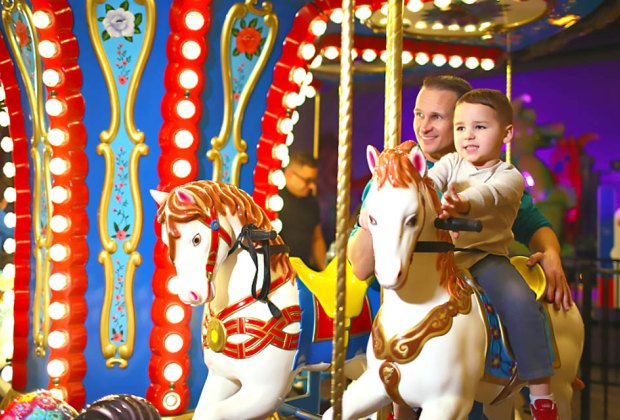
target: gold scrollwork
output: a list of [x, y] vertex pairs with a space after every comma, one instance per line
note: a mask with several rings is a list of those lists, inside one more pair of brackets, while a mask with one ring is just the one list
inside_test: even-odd
[[154, 0], [135, 0], [136, 3], [144, 5], [146, 9], [144, 37], [129, 83], [126, 98], [122, 112], [126, 138], [135, 145], [130, 152], [128, 168], [130, 188], [134, 212], [131, 238], [125, 241], [122, 246], [123, 252], [129, 255], [125, 269], [124, 285], [127, 320], [127, 330], [125, 336], [125, 343], [117, 346], [109, 340], [110, 318], [114, 288], [114, 269], [111, 256], [118, 250], [117, 242], [108, 233], [108, 213], [114, 181], [115, 167], [115, 156], [111, 143], [115, 141], [119, 135], [121, 114], [121, 101], [112, 69], [103, 47], [103, 42], [98, 31], [97, 6], [106, 0], [87, 0], [87, 15], [91, 40], [104, 75], [110, 98], [111, 118], [109, 128], [99, 135], [101, 143], [97, 146], [97, 152], [104, 157], [105, 170], [102, 194], [99, 209], [98, 228], [103, 249], [99, 255], [99, 262], [104, 266], [105, 286], [105, 297], [100, 323], [100, 336], [102, 353], [106, 359], [106, 367], [113, 367], [116, 363], [122, 368], [127, 367], [128, 359], [133, 355], [135, 338], [135, 314], [133, 298], [133, 285], [136, 269], [142, 262], [141, 256], [136, 250], [141, 238], [143, 223], [143, 213], [138, 174], [139, 158], [148, 154], [149, 148], [144, 142], [144, 133], [135, 128], [134, 117], [134, 107], [138, 88], [143, 71], [152, 46], [156, 20], [156, 9]]
[[[233, 143], [238, 153], [233, 160], [231, 171], [231, 183], [238, 186], [241, 165], [248, 161], [247, 144], [241, 137], [241, 127], [245, 111], [249, 98], [271, 52], [273, 47], [278, 29], [278, 18], [272, 11], [272, 5], [268, 2], [262, 2], [263, 10], [256, 7], [257, 0], [246, 0], [245, 3], [238, 3], [231, 7], [227, 15], [222, 29], [220, 45], [222, 69], [222, 77], [224, 96], [224, 108], [222, 125], [218, 136], [211, 138], [212, 149], [207, 152], [207, 158], [213, 161], [213, 180], [220, 180], [222, 161], [219, 151], [224, 147], [232, 132]], [[248, 12], [258, 16], [263, 16], [263, 22], [270, 29], [264, 46], [254, 67], [240, 95], [237, 107], [233, 116], [232, 109], [232, 88], [230, 54], [231, 34], [235, 21], [246, 16]]]

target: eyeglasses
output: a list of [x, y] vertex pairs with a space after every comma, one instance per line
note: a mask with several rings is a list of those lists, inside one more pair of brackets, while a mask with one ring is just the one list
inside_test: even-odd
[[305, 186], [309, 186], [313, 184], [316, 184], [317, 180], [316, 178], [306, 178], [302, 176], [298, 173], [295, 171], [293, 171], [291, 172], [305, 183]]

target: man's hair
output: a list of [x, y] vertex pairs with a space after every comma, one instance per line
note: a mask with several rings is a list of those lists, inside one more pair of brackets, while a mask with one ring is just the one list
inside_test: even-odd
[[318, 168], [318, 161], [314, 158], [312, 154], [306, 151], [296, 151], [291, 153], [290, 157], [290, 161], [289, 165], [308, 166], [312, 168]]
[[457, 102], [457, 106], [462, 103], [479, 104], [488, 106], [495, 110], [499, 120], [502, 125], [508, 125], [513, 123], [513, 110], [510, 102], [506, 96], [501, 91], [493, 89], [474, 89], [462, 96]]
[[459, 77], [450, 75], [433, 75], [425, 78], [421, 87], [428, 89], [443, 90], [454, 92], [457, 96], [459, 98], [473, 89], [469, 82]]

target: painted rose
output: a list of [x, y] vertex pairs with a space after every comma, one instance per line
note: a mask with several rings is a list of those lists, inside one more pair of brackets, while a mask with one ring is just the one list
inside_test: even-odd
[[255, 53], [260, 44], [261, 39], [261, 35], [256, 28], [252, 27], [246, 27], [240, 30], [236, 38], [236, 49], [241, 53], [245, 53], [251, 55]]
[[116, 235], [115, 235], [118, 240], [122, 240], [126, 239], [127, 235], [125, 231], [124, 230], [120, 230], [116, 232]]
[[15, 25], [15, 34], [18, 41], [19, 46], [22, 47], [28, 44], [29, 42], [29, 35], [27, 26], [20, 20], [18, 20]]
[[134, 35], [135, 27], [135, 18], [134, 14], [124, 9], [118, 8], [107, 12], [106, 16], [103, 20], [103, 24], [105, 29], [112, 38], [126, 37], [130, 37]]

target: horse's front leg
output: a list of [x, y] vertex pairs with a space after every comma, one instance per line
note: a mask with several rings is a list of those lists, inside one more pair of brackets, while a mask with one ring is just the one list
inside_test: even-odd
[[[351, 383], [347, 388], [343, 396], [342, 405], [342, 419], [355, 419], [366, 416], [377, 411], [390, 402], [389, 396], [388, 396], [376, 370], [370, 369], [362, 374], [359, 379]], [[323, 420], [331, 420], [333, 417], [333, 408], [329, 408], [323, 416]]]
[[210, 371], [207, 376], [207, 379], [201, 393], [199, 401], [195, 410], [194, 419], [203, 419], [207, 418], [209, 408], [219, 401], [224, 400], [239, 391], [239, 384], [225, 377], [215, 374]]
[[459, 420], [466, 419], [473, 406], [473, 398], [469, 398], [457, 395], [446, 395], [427, 401], [422, 404], [422, 412], [419, 420], [433, 420], [437, 419], [454, 420]]

